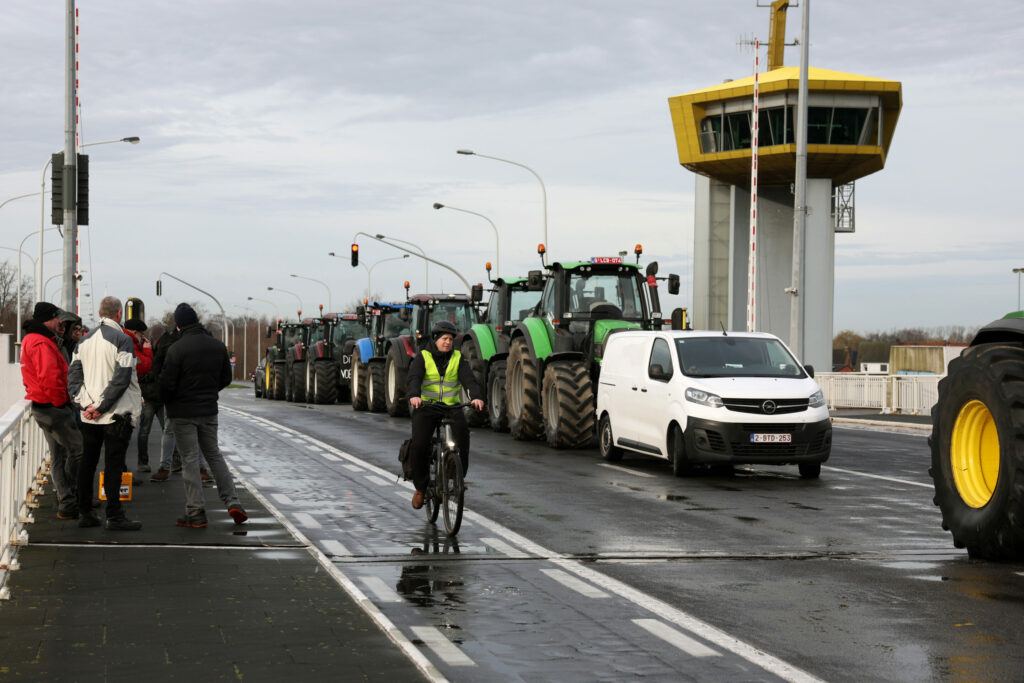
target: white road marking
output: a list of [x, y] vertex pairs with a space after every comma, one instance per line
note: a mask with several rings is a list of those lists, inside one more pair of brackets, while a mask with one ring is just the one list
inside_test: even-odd
[[388, 481], [376, 476], [371, 475], [364, 478], [378, 486], [390, 486], [392, 482]]
[[268, 488], [272, 487], [272, 483], [269, 479], [257, 477], [252, 479], [252, 482], [257, 486], [261, 488]]
[[311, 515], [308, 513], [294, 513], [294, 518], [304, 527], [314, 529], [322, 528], [321, 524]]
[[279, 493], [275, 493], [270, 496], [279, 503], [283, 505], [294, 505], [294, 501], [288, 496], [284, 494]]
[[350, 463], [348, 463], [342, 466], [349, 471], [358, 472], [363, 472], [364, 468]]
[[693, 657], [721, 656], [719, 653], [658, 620], [654, 619], [634, 619], [633, 622], [644, 629]]
[[257, 469], [251, 466], [245, 465], [239, 465], [238, 468], [239, 470], [248, 474], [253, 474], [257, 472]]
[[403, 598], [393, 590], [379, 577], [370, 576], [360, 578], [364, 584], [381, 602], [392, 603], [399, 603], [403, 602]]
[[599, 466], [605, 467], [610, 469], [640, 477], [653, 478], [655, 475], [643, 472], [605, 463], [599, 463]]
[[351, 556], [351, 552], [339, 541], [330, 539], [321, 542], [325, 549], [333, 556]]
[[924, 483], [905, 480], [889, 477], [850, 470], [829, 466], [824, 466], [823, 469], [854, 475], [883, 480], [906, 485], [928, 488], [933, 488], [933, 484], [929, 483]]
[[330, 453], [322, 452], [319, 454], [328, 461], [337, 462], [341, 459], [337, 457]]
[[429, 626], [414, 626], [410, 628], [419, 639], [449, 666], [475, 666], [474, 662], [463, 653], [436, 628]]
[[502, 554], [514, 557], [521, 557], [525, 555], [525, 553], [498, 539], [489, 537], [487, 538], [480, 538], [481, 542]]
[[307, 444], [305, 447], [309, 450], [314, 451], [319, 451], [321, 450], [319, 446], [315, 445], [311, 445]]
[[572, 576], [563, 571], [555, 569], [541, 569], [540, 571], [554, 580], [586, 597], [593, 598], [610, 598], [609, 594], [588, 584], [583, 581]]

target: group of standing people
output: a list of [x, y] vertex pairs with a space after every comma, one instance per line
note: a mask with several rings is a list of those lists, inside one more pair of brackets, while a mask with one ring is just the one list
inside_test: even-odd
[[[174, 312], [175, 332], [163, 336], [155, 352], [138, 333], [147, 329], [142, 321], [131, 320], [122, 325], [122, 302], [108, 295], [99, 304], [100, 323], [82, 337], [81, 319], [48, 302], [37, 302], [31, 319], [25, 322], [21, 358], [23, 379], [32, 414], [50, 448], [53, 483], [58, 497], [58, 519], [78, 519], [79, 528], [104, 524], [92, 510], [93, 481], [101, 452], [104, 456], [105, 528], [111, 530], [139, 530], [143, 523], [128, 518], [120, 497], [121, 476], [134, 427], [140, 426], [140, 467], [148, 465], [148, 437], [153, 418], [162, 405], [176, 445], [181, 454], [186, 503], [184, 515], [175, 522], [180, 526], [198, 528], [207, 527], [200, 461], [200, 451], [212, 470], [219, 496], [236, 525], [249, 518], [238, 500], [231, 475], [217, 445], [217, 393], [231, 382], [231, 367], [225, 345], [209, 335], [199, 322], [196, 312], [187, 304], [180, 304]], [[164, 447], [157, 475], [170, 468], [171, 453]], [[140, 388], [140, 375], [147, 390]], [[75, 324], [80, 338], [75, 340]]]

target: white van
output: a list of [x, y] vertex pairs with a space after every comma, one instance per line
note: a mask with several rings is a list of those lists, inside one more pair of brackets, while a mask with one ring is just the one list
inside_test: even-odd
[[818, 478], [822, 464], [831, 454], [832, 424], [819, 386], [785, 346], [774, 334], [673, 330], [669, 331], [622, 331], [609, 336], [603, 354], [597, 397], [598, 434], [601, 456], [610, 461], [620, 460], [624, 449], [670, 459], [675, 474], [682, 477], [694, 464], [796, 464], [803, 478]]

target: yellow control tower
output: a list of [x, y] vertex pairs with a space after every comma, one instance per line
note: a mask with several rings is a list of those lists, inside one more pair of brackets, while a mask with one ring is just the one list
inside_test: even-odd
[[[853, 181], [883, 169], [902, 104], [900, 82], [810, 67], [808, 71], [807, 175], [804, 274], [804, 361], [825, 372], [831, 369], [835, 232], [854, 232]], [[679, 162], [696, 175], [692, 320], [698, 329], [746, 329], [749, 256], [754, 75], [669, 98]], [[774, 1], [767, 72], [758, 75], [758, 85], [757, 278], [757, 330], [770, 332], [787, 341], [790, 335], [790, 296], [785, 291], [792, 284], [794, 195], [796, 156], [795, 119], [798, 109], [799, 69], [782, 65], [787, 0]]]

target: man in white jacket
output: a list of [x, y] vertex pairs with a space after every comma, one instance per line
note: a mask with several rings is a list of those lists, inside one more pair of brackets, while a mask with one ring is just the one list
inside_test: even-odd
[[106, 530], [141, 530], [141, 522], [128, 519], [119, 498], [121, 477], [134, 424], [138, 422], [141, 411], [141, 395], [135, 367], [134, 343], [121, 327], [122, 305], [117, 297], [107, 296], [99, 305], [100, 323], [84, 337], [76, 348], [69, 371], [69, 391], [73, 400], [82, 410], [83, 457], [78, 476], [79, 527], [100, 526], [100, 519], [91, 511], [92, 483], [101, 450], [105, 448], [104, 490], [106, 495]]

